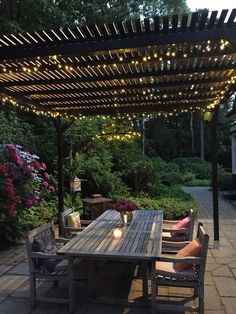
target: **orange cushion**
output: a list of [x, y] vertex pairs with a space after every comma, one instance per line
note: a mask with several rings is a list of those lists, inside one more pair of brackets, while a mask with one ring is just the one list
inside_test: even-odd
[[[202, 247], [200, 242], [197, 240], [193, 240], [187, 245], [183, 248], [177, 253], [177, 256], [182, 257], [186, 257], [190, 256], [195, 257], [199, 257], [201, 254]], [[175, 269], [178, 271], [182, 271], [187, 269], [191, 267], [191, 264], [179, 263], [175, 263]]]
[[[184, 228], [189, 228], [191, 223], [191, 217], [189, 216], [190, 217], [186, 217], [175, 224], [173, 225], [171, 229], [174, 230], [178, 230]], [[180, 233], [171, 232], [171, 236], [174, 237], [180, 235]]]

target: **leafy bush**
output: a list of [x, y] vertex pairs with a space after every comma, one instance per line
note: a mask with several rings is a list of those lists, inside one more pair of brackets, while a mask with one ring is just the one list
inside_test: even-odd
[[90, 195], [93, 193], [100, 193], [106, 196], [117, 195], [125, 197], [129, 194], [129, 190], [127, 186], [122, 181], [118, 172], [112, 171], [111, 155], [110, 155], [109, 151], [105, 151], [100, 150], [99, 154], [95, 152], [89, 157], [85, 154], [76, 154], [76, 158], [74, 164], [74, 174], [80, 177], [88, 178], [84, 185], [84, 191], [83, 191], [86, 195]]
[[175, 172], [165, 172], [160, 174], [160, 178], [162, 183], [168, 186], [176, 185], [177, 184], [181, 184], [183, 183], [183, 179], [181, 173]]
[[232, 173], [223, 171], [220, 171], [218, 174], [218, 185], [219, 189], [224, 190], [231, 190], [235, 189], [235, 183], [233, 179]]
[[181, 188], [177, 187], [173, 187], [165, 190], [163, 195], [156, 199], [152, 199], [148, 197], [137, 198], [133, 198], [137, 205], [139, 209], [147, 210], [148, 209], [160, 209], [164, 211], [164, 219], [179, 219], [185, 217], [189, 214], [189, 209], [192, 208], [197, 214], [198, 208], [195, 202], [190, 195], [183, 192]]
[[174, 163], [178, 165], [180, 170], [182, 173], [191, 172], [194, 174], [195, 178], [200, 179], [209, 179], [211, 176], [211, 164], [205, 161], [200, 158], [196, 157], [190, 157], [186, 158], [177, 158], [171, 161]]

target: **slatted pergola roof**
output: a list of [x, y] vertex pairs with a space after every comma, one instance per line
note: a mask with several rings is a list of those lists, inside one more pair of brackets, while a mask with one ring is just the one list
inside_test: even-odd
[[176, 15], [133, 20], [109, 24], [86, 26], [82, 28], [68, 28], [17, 34], [1, 34], [0, 39], [0, 91], [3, 101], [8, 102], [25, 110], [52, 116], [71, 116], [147, 112], [177, 112], [187, 110], [201, 110], [213, 108], [235, 88], [236, 74], [236, 8], [231, 11], [194, 13], [187, 15]]

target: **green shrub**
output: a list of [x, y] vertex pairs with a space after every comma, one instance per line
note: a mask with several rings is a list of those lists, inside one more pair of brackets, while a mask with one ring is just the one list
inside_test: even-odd
[[166, 193], [161, 196], [157, 199], [151, 199], [146, 197], [138, 198], [133, 198], [137, 205], [139, 209], [144, 209], [142, 210], [151, 209], [160, 209], [164, 211], [164, 219], [179, 219], [187, 216], [191, 207], [197, 214], [198, 208], [195, 202], [190, 195], [185, 193], [178, 187], [174, 187], [172, 188], [166, 189]]
[[194, 174], [195, 178], [200, 179], [209, 179], [211, 176], [211, 164], [205, 161], [200, 158], [196, 157], [190, 157], [186, 158], [177, 158], [171, 161], [174, 163], [178, 165], [180, 170], [182, 173], [191, 172]]
[[220, 171], [218, 174], [218, 185], [219, 189], [224, 190], [231, 190], [235, 189], [235, 183], [233, 179], [232, 173], [223, 171]]
[[160, 177], [162, 184], [169, 186], [175, 185], [177, 184], [181, 184], [183, 183], [183, 179], [181, 173], [175, 172], [163, 172], [165, 173], [160, 173]]

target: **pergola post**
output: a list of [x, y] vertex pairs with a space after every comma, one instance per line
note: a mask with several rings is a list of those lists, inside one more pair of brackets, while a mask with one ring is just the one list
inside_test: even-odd
[[213, 202], [213, 216], [214, 236], [214, 246], [215, 248], [219, 248], [220, 241], [219, 240], [219, 216], [218, 195], [218, 141], [217, 126], [219, 111], [219, 106], [216, 106], [213, 113], [213, 118], [211, 124], [211, 148], [212, 154], [211, 152], [212, 162], [212, 180]]
[[56, 130], [57, 136], [57, 149], [58, 161], [57, 165], [58, 173], [58, 207], [59, 215], [64, 209], [64, 189], [63, 182], [64, 178], [63, 171], [63, 133], [62, 122], [60, 117], [59, 117], [54, 120], [54, 125]]
[[[63, 161], [63, 134], [69, 127], [74, 121], [67, 123], [62, 124], [62, 121], [60, 117], [56, 117], [58, 118], [53, 119], [54, 126], [56, 130], [57, 136], [57, 145], [58, 165], [57, 164], [58, 172], [58, 215], [60, 216], [60, 213], [63, 212], [64, 208], [64, 182]], [[60, 223], [59, 225], [59, 233], [61, 232]], [[60, 217], [59, 218], [59, 223], [60, 221]]]

